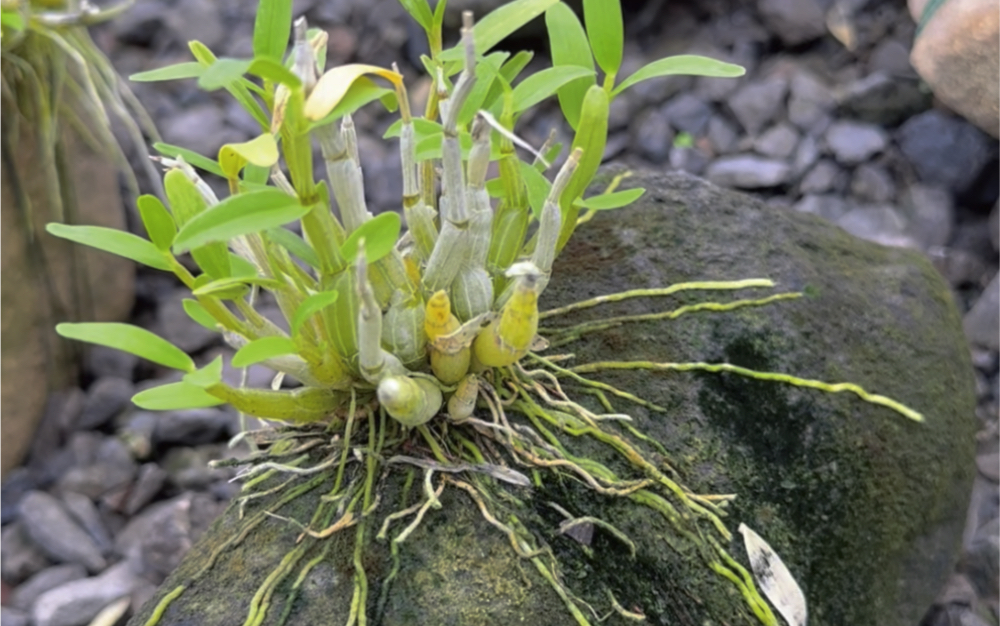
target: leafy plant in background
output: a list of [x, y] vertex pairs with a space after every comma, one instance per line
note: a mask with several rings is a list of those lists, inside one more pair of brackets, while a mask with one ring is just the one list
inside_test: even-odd
[[[0, 82], [2, 86], [3, 118], [2, 156], [5, 166], [16, 172], [17, 155], [16, 144], [22, 124], [27, 123], [37, 138], [52, 205], [58, 212], [53, 218], [63, 221], [76, 202], [60, 191], [64, 180], [61, 143], [64, 126], [70, 127], [100, 154], [110, 157], [124, 175], [131, 190], [138, 195], [136, 179], [122, 148], [111, 131], [111, 120], [120, 122], [134, 146], [144, 152], [143, 132], [152, 137], [158, 137], [155, 127], [142, 107], [89, 36], [86, 27], [112, 19], [132, 5], [129, 1], [108, 9], [100, 9], [85, 2], [30, 2], [26, 0], [4, 0], [0, 5]], [[147, 170], [154, 185], [159, 179], [151, 165]]]
[[[333, 485], [302, 534], [314, 542], [355, 527], [354, 593], [348, 623], [364, 623], [372, 604], [362, 554], [376, 524], [379, 476], [388, 471], [424, 475], [423, 502], [385, 515], [376, 539], [390, 541], [395, 567], [382, 579], [381, 607], [398, 568], [398, 551], [448, 485], [462, 489], [559, 594], [578, 623], [591, 621], [561, 577], [554, 553], [519, 521], [506, 484], [528, 489], [556, 476], [573, 477], [601, 494], [619, 497], [660, 512], [677, 532], [696, 539], [706, 566], [734, 585], [762, 624], [777, 623], [748, 571], [724, 550], [732, 535], [722, 521], [724, 499], [693, 494], [641, 451], [637, 439], [668, 454], [612, 409], [608, 396], [663, 410], [624, 390], [582, 376], [589, 372], [618, 368], [725, 371], [834, 392], [847, 390], [919, 421], [919, 413], [849, 384], [835, 385], [722, 364], [606, 362], [567, 368], [539, 354], [548, 342], [565, 343], [603, 327], [596, 321], [537, 337], [538, 320], [624, 298], [668, 295], [686, 290], [733, 290], [774, 285], [767, 279], [689, 283], [610, 295], [539, 314], [538, 299], [548, 283], [553, 261], [589, 213], [625, 206], [643, 193], [641, 189], [585, 195], [602, 159], [611, 100], [638, 82], [673, 74], [740, 76], [740, 67], [690, 55], [660, 59], [619, 81], [624, 34], [618, 3], [585, 0], [583, 22], [559, 0], [515, 0], [473, 24], [467, 13], [459, 46], [442, 48], [443, 0], [432, 10], [425, 0], [400, 0], [427, 34], [431, 54], [421, 60], [434, 83], [422, 117], [414, 116], [399, 69], [356, 64], [324, 68], [326, 35], [295, 21], [293, 50], [285, 55], [292, 28], [290, 0], [262, 0], [257, 14], [253, 59], [217, 58], [197, 40], [189, 45], [195, 60], [132, 76], [133, 80], [197, 79], [203, 89], [228, 91], [261, 126], [258, 138], [222, 147], [215, 159], [159, 143], [168, 207], [151, 195], [139, 198], [139, 210], [150, 239], [102, 228], [49, 225], [49, 232], [173, 273], [193, 292], [184, 310], [238, 349], [231, 362], [236, 368], [262, 362], [279, 373], [271, 390], [236, 387], [223, 382], [221, 357], [199, 368], [186, 353], [142, 328], [118, 324], [60, 324], [62, 336], [122, 349], [183, 373], [183, 380], [140, 392], [133, 401], [146, 409], [175, 409], [230, 404], [242, 413], [289, 423], [292, 427], [254, 432], [253, 440], [271, 447], [250, 457], [243, 503], [253, 499], [263, 476], [302, 473], [304, 468], [276, 460], [310, 436], [329, 453], [327, 463], [307, 471], [329, 471]], [[373, 216], [367, 211], [352, 112], [376, 100], [401, 116], [385, 135], [399, 141], [406, 235], [396, 212]], [[515, 136], [522, 112], [555, 95], [575, 138], [567, 150], [549, 143], [534, 151]], [[507, 35], [544, 13], [554, 66], [520, 78], [532, 55], [493, 50]], [[306, 547], [291, 554], [249, 603], [248, 623], [263, 620], [276, 586], [299, 567], [299, 581], [315, 562], [302, 563]], [[584, 436], [610, 448], [629, 472], [623, 476], [594, 459], [573, 456], [567, 440]], [[795, 298], [799, 293], [780, 293], [769, 297], [689, 306], [662, 317], [704, 310], [728, 310]], [[565, 394], [560, 382], [569, 380], [597, 396], [610, 413], [597, 415]], [[254, 310], [259, 289], [271, 292], [287, 322], [287, 332]], [[206, 173], [227, 180], [230, 194], [220, 201], [201, 177]], [[313, 180], [313, 145], [321, 149], [329, 180]], [[169, 592], [153, 613], [154, 624], [185, 587]], [[628, 546], [630, 540], [610, 522], [591, 518]], [[390, 525], [410, 515], [413, 521], [389, 539]], [[408, 457], [403, 451], [421, 441], [427, 457]], [[611, 597], [610, 606], [625, 617], [640, 618]], [[293, 390], [278, 390], [284, 375], [303, 384]], [[551, 181], [545, 174], [562, 153], [568, 154]], [[178, 257], [189, 252], [199, 270], [191, 273]], [[510, 466], [530, 467], [531, 478]], [[295, 585], [284, 615], [294, 606]], [[761, 583], [770, 598], [775, 585]], [[500, 175], [487, 179], [492, 163]]]

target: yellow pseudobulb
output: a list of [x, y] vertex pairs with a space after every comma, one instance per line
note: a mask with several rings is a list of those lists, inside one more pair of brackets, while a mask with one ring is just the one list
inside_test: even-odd
[[537, 331], [538, 323], [538, 309], [537, 304], [539, 271], [531, 262], [514, 264], [506, 274], [516, 277], [514, 292], [503, 308], [501, 315], [479, 334], [473, 344], [473, 348], [477, 361], [487, 367], [501, 367], [512, 364], [523, 356], [528, 350]]
[[392, 417], [405, 426], [412, 428], [425, 423], [435, 416], [443, 403], [443, 397], [439, 388], [429, 380], [421, 378], [413, 378], [405, 376], [390, 376], [383, 379], [378, 385], [377, 394], [380, 403]]
[[443, 290], [439, 290], [427, 301], [424, 324], [425, 331], [431, 344], [429, 347], [431, 368], [435, 376], [443, 383], [449, 385], [457, 383], [463, 378], [468, 371], [471, 357], [471, 350], [467, 347], [454, 352], [445, 352], [435, 349], [432, 344], [435, 338], [455, 332], [460, 326], [458, 319], [452, 314], [450, 300], [447, 293]]

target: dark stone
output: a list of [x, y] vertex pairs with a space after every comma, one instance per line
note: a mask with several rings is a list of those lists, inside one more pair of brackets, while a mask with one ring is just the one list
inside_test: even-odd
[[929, 184], [943, 186], [955, 193], [963, 193], [975, 182], [981, 171], [995, 155], [996, 150], [995, 143], [981, 131], [965, 121], [936, 110], [930, 110], [909, 119], [899, 128], [896, 138], [901, 151], [914, 167], [922, 182]]
[[[833, 394], [728, 374], [631, 371], [594, 376], [670, 409], [663, 414], [612, 400], [634, 417], [634, 426], [658, 441], [692, 493], [735, 494], [724, 523], [733, 531], [743, 521], [767, 538], [805, 590], [813, 626], [845, 624], [916, 625], [952, 572], [973, 471], [974, 398], [968, 351], [947, 285], [919, 253], [864, 243], [813, 216], [767, 208], [761, 202], [684, 175], [638, 174], [624, 181], [624, 187], [644, 186], [648, 193], [632, 208], [600, 213], [576, 233], [558, 262], [542, 308], [633, 288], [663, 287], [682, 281], [770, 277], [784, 290], [804, 290], [809, 297], [757, 307], [631, 324], [588, 335], [559, 352], [574, 352], [573, 365], [609, 359], [720, 362], [834, 382], [850, 381], [922, 411], [927, 420], [920, 424], [849, 394]], [[543, 471], [539, 488], [507, 488], [503, 506], [559, 556], [561, 574], [574, 593], [605, 608], [609, 588], [624, 607], [643, 611], [650, 623], [756, 623], [737, 589], [706, 567], [694, 538], [677, 533], [662, 515], [619, 498], [596, 496], [573, 479], [553, 480]], [[143, 625], [166, 594], [175, 593], [158, 624], [240, 624], [247, 618], [247, 601], [269, 576], [284, 573], [271, 598], [271, 615], [289, 606], [291, 624], [345, 622], [353, 592], [355, 530], [335, 533], [325, 540], [301, 539], [300, 525], [311, 521], [333, 477], [321, 474], [296, 478], [301, 494], [283, 505], [291, 484], [277, 494], [230, 507], [130, 623]], [[399, 551], [399, 569], [393, 569], [388, 542], [373, 540], [360, 553], [368, 587], [368, 616], [380, 624], [575, 623], [562, 601], [460, 489], [444, 489], [441, 510], [431, 510]], [[621, 543], [598, 528], [586, 557], [574, 539], [554, 533], [560, 518], [547, 503], [553, 501], [613, 523], [635, 543], [638, 557], [630, 559]], [[598, 316], [647, 313], [687, 304], [769, 295], [772, 289], [750, 295], [713, 293], [673, 297], [669, 303], [636, 298], [608, 306]], [[383, 496], [365, 531], [368, 539], [399, 504], [404, 472], [391, 472], [379, 489]], [[573, 453], [610, 463], [618, 473], [631, 471], [603, 446], [581, 436], [565, 442]], [[336, 505], [327, 503], [316, 529], [336, 520]], [[381, 607], [378, 598], [390, 571], [397, 573]], [[745, 565], [741, 542], [733, 541], [726, 549]], [[275, 488], [287, 478], [275, 475], [255, 488]], [[564, 321], [592, 320], [594, 310], [585, 310]], [[301, 575], [302, 584], [293, 602], [288, 591]], [[416, 481], [408, 502], [418, 501]]]
[[101, 427], [130, 403], [134, 390], [131, 380], [117, 377], [104, 377], [99, 379], [90, 387], [80, 415], [74, 427], [81, 430], [89, 430]]

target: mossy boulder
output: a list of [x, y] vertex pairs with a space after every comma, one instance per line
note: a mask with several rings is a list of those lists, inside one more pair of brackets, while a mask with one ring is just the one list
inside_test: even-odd
[[[542, 308], [629, 289], [663, 287], [683, 281], [772, 278], [777, 290], [691, 291], [667, 298], [629, 300], [542, 322], [552, 327], [600, 317], [667, 311], [687, 304], [764, 297], [776, 291], [802, 291], [805, 297], [721, 312], [701, 311], [672, 319], [623, 324], [548, 351], [575, 354], [571, 364], [608, 360], [721, 362], [830, 382], [851, 382], [904, 403], [927, 417], [920, 424], [847, 393], [834, 394], [725, 373], [619, 371], [599, 377], [667, 409], [661, 413], [614, 398], [615, 408], [632, 414], [636, 428], [660, 442], [677, 474], [695, 494], [737, 494], [724, 520], [735, 536], [726, 549], [747, 566], [737, 526], [744, 521], [771, 544], [797, 578], [809, 602], [810, 624], [916, 625], [950, 572], [960, 539], [972, 476], [974, 398], [970, 363], [958, 316], [945, 283], [919, 253], [864, 242], [815, 217], [769, 208], [757, 200], [684, 175], [641, 174], [625, 179], [625, 186], [644, 186], [648, 193], [632, 208], [599, 214], [579, 230], [560, 258]], [[235, 504], [213, 526], [131, 624], [145, 624], [160, 606], [160, 624], [241, 624], [254, 612], [262, 623], [346, 624], [352, 598], [356, 556], [367, 574], [369, 624], [574, 624], [564, 602], [531, 562], [516, 556], [507, 537], [485, 521], [466, 493], [450, 487], [399, 551], [400, 568], [383, 596], [383, 584], [393, 569], [388, 542], [373, 539], [386, 514], [401, 506], [402, 472], [391, 472], [378, 486], [383, 502], [368, 524], [366, 549], [355, 555], [356, 526], [321, 539], [298, 540], [300, 527], [261, 511], [308, 523], [333, 482], [331, 473], [300, 477], [271, 496], [247, 501], [242, 518]], [[610, 609], [609, 590], [625, 610], [640, 611], [654, 624], [756, 624], [737, 588], [707, 568], [698, 541], [677, 533], [661, 514], [617, 497], [596, 495], [574, 479], [541, 473], [541, 487], [499, 487], [512, 497], [503, 503], [557, 559], [564, 586], [594, 608], [591, 622], [611, 611], [610, 623], [626, 623]], [[556, 503], [576, 516], [593, 515], [611, 523], [636, 545], [634, 558], [622, 540], [598, 526], [586, 546], [556, 531], [562, 517], [550, 503]], [[621, 463], [602, 445], [582, 437], [568, 442], [574, 451], [621, 470]], [[286, 479], [276, 476], [254, 488], [262, 491]], [[419, 474], [407, 504], [420, 500]], [[303, 494], [278, 506], [297, 484]]]

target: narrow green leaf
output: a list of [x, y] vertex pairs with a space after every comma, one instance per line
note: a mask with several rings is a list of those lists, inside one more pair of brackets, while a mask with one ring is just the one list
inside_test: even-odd
[[198, 301], [191, 299], [183, 299], [182, 304], [184, 310], [190, 318], [202, 326], [212, 331], [219, 332], [219, 326], [216, 321]]
[[267, 231], [268, 236], [272, 242], [284, 248], [291, 254], [312, 267], [318, 269], [320, 266], [320, 262], [316, 252], [307, 242], [293, 232], [285, 228], [274, 228]]
[[195, 78], [199, 78], [205, 73], [205, 67], [197, 62], [183, 62], [152, 70], [136, 73], [129, 76], [129, 80], [136, 82], [151, 82]]
[[523, 161], [519, 161], [521, 173], [527, 189], [529, 204], [536, 220], [540, 217], [545, 201], [551, 189], [551, 184], [540, 171]]
[[437, 2], [434, 13], [433, 18], [433, 24], [436, 28], [440, 28], [442, 26], [444, 17], [445, 9], [447, 5], [447, 0], [437, 0]]
[[234, 287], [253, 284], [262, 287], [273, 290], [280, 289], [284, 284], [280, 281], [275, 279], [263, 277], [241, 276], [232, 277], [216, 280], [209, 282], [194, 289], [192, 293], [197, 296], [216, 295], [220, 297], [229, 291]]
[[162, 338], [145, 329], [133, 325], [121, 323], [61, 323], [56, 326], [56, 332], [63, 337], [104, 346], [127, 352], [167, 367], [187, 372], [194, 371], [195, 365], [191, 358], [183, 351]]
[[[513, 33], [560, 1], [558, 0], [516, 0], [497, 8], [481, 19], [474, 27], [474, 34], [475, 48], [477, 55], [482, 55]], [[438, 58], [443, 61], [459, 62], [459, 69], [464, 66], [464, 52], [459, 45], [441, 53]]]
[[[171, 210], [177, 224], [182, 229], [196, 216], [207, 210], [208, 202], [191, 179], [181, 169], [175, 168], [167, 172], [164, 178], [164, 187]], [[216, 243], [193, 248], [191, 253], [198, 266], [213, 278], [220, 279], [232, 275], [228, 252], [225, 243]]]
[[162, 252], [152, 242], [125, 231], [110, 228], [94, 226], [76, 226], [57, 223], [51, 223], [46, 226], [46, 231], [55, 236], [121, 256], [153, 268], [170, 272], [170, 265]]
[[[236, 78], [223, 86], [237, 101], [258, 123], [265, 130], [269, 128], [270, 122], [268, 115], [257, 101], [251, 95], [250, 90], [260, 90], [257, 86], [241, 77]], [[206, 45], [194, 39], [188, 43], [189, 48], [198, 62], [207, 68], [216, 62], [216, 57]]]
[[289, 43], [292, 21], [292, 0], [261, 0], [258, 6], [255, 21], [253, 36], [253, 51], [256, 58], [269, 58], [280, 62]]
[[137, 204], [143, 224], [153, 244], [162, 252], [168, 252], [175, 236], [177, 231], [176, 223], [161, 201], [153, 195], [146, 194], [137, 198]]
[[248, 142], [225, 144], [219, 149], [218, 161], [223, 172], [227, 178], [236, 178], [240, 170], [248, 163], [261, 167], [268, 168], [277, 163], [279, 156], [277, 144], [273, 135], [269, 133], [264, 133]]
[[228, 87], [247, 72], [252, 62], [251, 60], [245, 60], [226, 58], [220, 58], [207, 68], [198, 80], [198, 87], [204, 90], [211, 91]]
[[[590, 51], [590, 45], [587, 40], [587, 35], [579, 19], [571, 8], [561, 2], [545, 12], [545, 26], [549, 33], [549, 51], [552, 56], [552, 65], [558, 67], [568, 64], [594, 70], [594, 58]], [[559, 88], [559, 107], [570, 126], [575, 130], [580, 121], [580, 109], [583, 105], [583, 99], [590, 87], [596, 83], [596, 78], [584, 76]]]
[[484, 108], [484, 104], [491, 91], [494, 82], [503, 64], [511, 54], [504, 52], [495, 52], [484, 57], [477, 63], [476, 72], [477, 80], [461, 109], [458, 119], [459, 125], [464, 126], [470, 123], [478, 111]]
[[398, 238], [401, 227], [401, 220], [397, 213], [389, 211], [378, 215], [364, 223], [349, 236], [341, 248], [341, 253], [347, 263], [352, 263], [357, 255], [359, 241], [364, 237], [366, 258], [370, 265], [390, 253], [393, 249]]
[[586, 27], [594, 58], [605, 74], [612, 75], [616, 74], [621, 65], [622, 61], [624, 42], [624, 31], [621, 5], [620, 1], [598, 0], [584, 0], [583, 4]]
[[280, 226], [300, 218], [309, 211], [310, 207], [302, 206], [298, 199], [277, 189], [269, 188], [232, 196], [194, 217], [181, 228], [174, 242], [175, 254], [212, 242], [225, 242], [235, 237]]
[[[412, 122], [414, 130], [414, 138], [417, 143], [425, 137], [442, 133], [444, 128], [439, 123], [423, 118], [413, 118]], [[400, 136], [402, 127], [402, 120], [398, 118], [386, 131], [383, 136], [383, 139], [395, 138]]]
[[293, 334], [297, 334], [302, 325], [306, 321], [313, 315], [318, 313], [323, 309], [337, 301], [339, 295], [337, 291], [323, 291], [308, 296], [299, 306], [293, 315], [290, 325]]
[[172, 158], [182, 157], [187, 163], [197, 168], [225, 179], [225, 176], [217, 162], [210, 159], [191, 150], [177, 146], [160, 142], [155, 142], [152, 147], [159, 153]]
[[247, 69], [248, 73], [273, 82], [283, 84], [292, 89], [296, 89], [302, 86], [301, 81], [293, 72], [277, 61], [267, 58], [255, 58]]
[[582, 66], [564, 65], [542, 70], [527, 77], [516, 86], [513, 91], [513, 112], [517, 113], [525, 110], [553, 95], [562, 87], [573, 80], [594, 76], [594, 70]]
[[206, 365], [192, 372], [187, 373], [183, 376], [182, 381], [188, 384], [203, 388], [207, 388], [222, 381], [223, 360], [221, 356], [218, 356]]
[[430, 32], [433, 27], [434, 18], [430, 8], [426, 0], [398, 0], [402, 6], [425, 31]]
[[636, 188], [627, 190], [604, 194], [595, 195], [585, 199], [577, 199], [573, 204], [579, 207], [594, 210], [608, 210], [620, 208], [628, 205], [637, 200], [645, 192], [645, 188]]
[[[523, 70], [535, 55], [531, 52], [525, 51], [520, 51], [502, 65], [499, 71], [499, 77], [494, 80], [489, 93], [479, 109], [492, 110], [503, 93]], [[493, 69], [489, 67], [484, 69]]]
[[689, 75], [713, 77], [738, 77], [745, 74], [745, 68], [738, 65], [724, 62], [698, 55], [676, 55], [652, 62], [641, 68], [613, 89], [612, 96], [615, 96], [630, 87], [640, 82], [653, 78], [672, 75]]
[[279, 336], [270, 336], [253, 340], [238, 350], [233, 357], [231, 363], [233, 367], [242, 368], [279, 356], [297, 353], [296, 345], [290, 338]]
[[183, 382], [178, 382], [159, 386], [140, 392], [132, 397], [132, 402], [138, 407], [148, 410], [177, 410], [201, 408], [206, 408], [221, 405], [224, 401], [209, 394], [202, 388]]
[[258, 277], [258, 272], [256, 266], [249, 260], [230, 252], [228, 254], [232, 277]]

